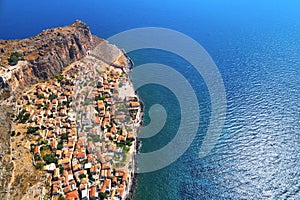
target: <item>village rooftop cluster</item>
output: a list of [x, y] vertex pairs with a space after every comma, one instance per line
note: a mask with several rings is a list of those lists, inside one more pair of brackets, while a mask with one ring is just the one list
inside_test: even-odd
[[48, 171], [51, 190], [51, 199], [66, 200], [85, 199], [99, 199], [118, 200], [125, 199], [129, 192], [134, 172], [134, 162], [136, 139], [136, 129], [141, 111], [138, 96], [122, 97], [118, 94], [119, 87], [124, 87], [129, 81], [124, 69], [110, 66], [104, 69], [90, 64], [78, 64], [66, 72], [49, 81], [37, 84], [34, 88], [21, 96], [17, 103], [16, 123], [27, 125], [26, 133], [31, 139], [30, 150], [33, 156], [33, 163], [37, 169]]

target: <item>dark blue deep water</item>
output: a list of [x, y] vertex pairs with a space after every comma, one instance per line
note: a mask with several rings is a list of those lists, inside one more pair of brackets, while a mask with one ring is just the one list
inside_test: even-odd
[[[162, 63], [172, 66], [186, 77], [192, 84], [199, 98], [200, 126], [195, 140], [183, 156], [171, 165], [161, 170], [145, 174], [140, 174], [136, 200], [205, 199], [300, 199], [300, 67], [300, 2], [295, 0], [244, 0], [210, 0], [166, 1], [102, 0], [56, 0], [47, 1], [1, 0], [0, 5], [0, 39], [13, 39], [29, 37], [47, 28], [68, 24], [79, 18], [89, 25], [93, 33], [101, 37], [106, 38], [127, 29], [150, 26], [164, 27], [179, 31], [191, 37], [201, 44], [210, 54], [219, 68], [225, 85], [227, 100], [227, 110], [225, 126], [217, 145], [207, 157], [199, 160], [198, 152], [209, 122], [210, 102], [209, 94], [203, 79], [195, 74], [186, 61], [168, 53], [152, 50], [134, 52], [130, 54], [136, 65], [151, 62]], [[180, 118], [177, 99], [165, 88], [153, 84], [140, 88], [139, 93], [146, 106], [146, 111], [153, 104], [159, 103], [164, 106], [168, 113], [168, 120], [163, 130], [153, 138], [143, 140], [142, 152], [150, 152], [165, 145], [174, 137]], [[150, 121], [146, 113], [145, 124]]]

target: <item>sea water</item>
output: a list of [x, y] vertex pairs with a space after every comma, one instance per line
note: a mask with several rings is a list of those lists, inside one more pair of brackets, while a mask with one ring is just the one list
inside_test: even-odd
[[[72, 0], [58, 1], [40, 1], [2, 0], [0, 4], [0, 39], [16, 39], [32, 36], [47, 28], [70, 24], [76, 19], [81, 19], [89, 25], [93, 33], [101, 37], [106, 38], [125, 30], [142, 27], [162, 27], [179, 31], [193, 38], [206, 49], [215, 62], [222, 76], [226, 92], [227, 104], [226, 122], [217, 144], [208, 156], [200, 159], [198, 153], [207, 130], [210, 118], [210, 96], [204, 81], [187, 61], [170, 53], [152, 49], [137, 51], [129, 54], [136, 66], [150, 62], [161, 63], [171, 66], [183, 75], [192, 84], [199, 100], [199, 128], [195, 139], [187, 151], [178, 160], [167, 167], [157, 171], [138, 175], [136, 200], [185, 199], [300, 199], [300, 117], [299, 113], [300, 101], [300, 3], [290, 0], [270, 1], [249, 0], [241, 1], [234, 0], [226, 1], [219, 0], [161, 1], [156, 0], [150, 1], [118, 0], [104, 1], [93, 0], [87, 1]], [[158, 85], [147, 85], [137, 90], [145, 105], [144, 124], [151, 122], [147, 113], [151, 105], [160, 104], [165, 107], [168, 114], [167, 121], [164, 128], [152, 138], [143, 139], [141, 152], [150, 152], [161, 148], [170, 142], [176, 133], [180, 119], [179, 102], [169, 89]]]

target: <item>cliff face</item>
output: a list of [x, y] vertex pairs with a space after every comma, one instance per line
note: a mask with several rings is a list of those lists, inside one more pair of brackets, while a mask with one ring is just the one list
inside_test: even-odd
[[[1, 81], [0, 99], [8, 95], [7, 93], [11, 94], [20, 90], [31, 84], [38, 82], [40, 80], [45, 80], [51, 78], [60, 73], [63, 69], [65, 67], [71, 63], [83, 58], [101, 39], [98, 38], [92, 35], [88, 26], [84, 23], [78, 20], [68, 26], [50, 29], [46, 30], [39, 34], [33, 37], [20, 40], [0, 40], [0, 83]], [[19, 59], [18, 65], [10, 66], [8, 61], [12, 52], [18, 52], [22, 55]]]

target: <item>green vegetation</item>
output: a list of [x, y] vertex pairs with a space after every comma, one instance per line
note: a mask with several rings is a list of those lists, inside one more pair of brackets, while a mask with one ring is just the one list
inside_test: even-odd
[[130, 151], [130, 147], [127, 147], [127, 146], [123, 148], [126, 153], [128, 153]]
[[30, 152], [33, 152], [34, 151], [34, 147], [35, 145], [34, 144], [30, 144]]
[[95, 101], [101, 100], [105, 100], [105, 96], [96, 96], [95, 99]]
[[125, 141], [125, 143], [127, 146], [131, 146], [132, 144], [132, 142], [130, 141]]
[[52, 163], [56, 163], [57, 165], [57, 161], [58, 161], [55, 155], [53, 154], [47, 154], [43, 156], [44, 161], [48, 164]]
[[30, 127], [30, 125], [27, 129], [27, 134], [32, 134], [36, 133], [37, 129], [38, 130], [40, 129], [37, 127]]
[[81, 186], [80, 185], [80, 181], [77, 181], [76, 184], [77, 187]]
[[45, 165], [45, 163], [44, 162], [40, 162], [38, 163], [37, 163], [35, 167], [36, 167], [36, 169], [42, 170]]
[[17, 117], [17, 119], [20, 123], [24, 123], [23, 124], [27, 122], [30, 117], [30, 114], [25, 112], [27, 111], [23, 109], [19, 114]]
[[34, 156], [34, 160], [37, 161], [41, 161], [41, 159], [40, 155], [35, 154]]
[[48, 141], [46, 140], [41, 140], [43, 141], [39, 141], [39, 145], [48, 145]]
[[123, 85], [123, 83], [121, 82], [119, 82], [118, 86], [120, 89]]
[[53, 101], [52, 100], [57, 98], [57, 96], [53, 94], [52, 94], [48, 97], [49, 101]]
[[61, 175], [63, 173], [64, 169], [65, 168], [61, 167], [59, 169]]
[[61, 104], [59, 103], [57, 106], [57, 110], [59, 111], [63, 108]]
[[47, 110], [49, 108], [49, 104], [48, 103], [44, 105], [44, 110]]
[[67, 140], [68, 138], [67, 134], [65, 133], [64, 132], [61, 136], [62, 141], [63, 140]]
[[130, 146], [133, 144], [129, 141], [125, 141], [127, 142], [122, 142], [115, 144], [118, 146], [116, 147], [121, 147], [125, 152], [129, 152], [130, 148]]
[[65, 198], [61, 193], [58, 199], [59, 200], [65, 200]]
[[42, 99], [46, 97], [42, 94], [39, 94], [38, 97], [40, 99]]
[[62, 140], [58, 143], [57, 148], [58, 150], [62, 150], [63, 148], [63, 141]]
[[50, 146], [49, 145], [45, 145], [41, 147], [41, 150], [50, 150]]
[[63, 101], [63, 105], [66, 105], [69, 109], [70, 102], [68, 101]]
[[56, 75], [56, 80], [57, 78], [58, 82], [61, 82], [63, 80], [63, 76], [61, 75]]
[[84, 174], [80, 174], [79, 177], [80, 179], [85, 178], [86, 178], [86, 175]]
[[26, 113], [21, 120], [21, 124], [22, 122], [23, 124], [27, 122], [30, 117], [30, 114], [28, 113]]
[[18, 62], [20, 57], [22, 57], [22, 54], [18, 52], [13, 52], [12, 54], [11, 52], [10, 58], [8, 60], [10, 65], [16, 65]]
[[94, 179], [92, 174], [89, 174], [88, 176], [89, 180], [94, 181], [96, 180]]
[[119, 147], [130, 146], [132, 145], [132, 142], [127, 140], [128, 141], [122, 141], [116, 145]]
[[104, 193], [100, 192], [100, 196], [99, 194], [101, 200], [103, 200], [107, 197], [107, 193]]

